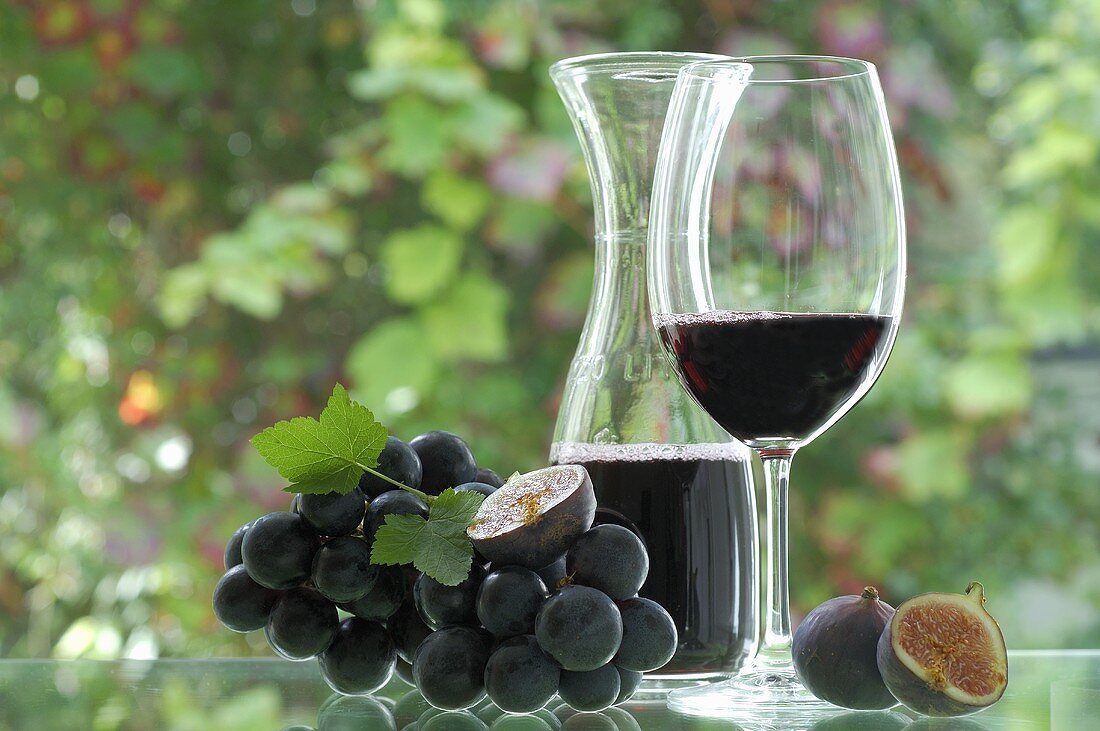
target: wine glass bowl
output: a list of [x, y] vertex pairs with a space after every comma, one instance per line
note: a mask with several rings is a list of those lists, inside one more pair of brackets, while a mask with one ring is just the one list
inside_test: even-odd
[[[842, 418], [871, 388], [884, 366], [896, 336], [904, 294], [905, 230], [897, 162], [881, 89], [873, 64], [853, 59], [804, 56], [770, 56], [695, 63], [680, 70], [666, 119], [654, 180], [649, 237], [648, 279], [654, 324], [680, 383], [726, 431], [752, 448], [763, 459], [768, 514], [766, 619], [762, 648], [754, 664], [728, 685], [676, 691], [669, 701], [682, 711], [740, 716], [757, 711], [817, 712], [830, 706], [814, 699], [799, 683], [791, 666], [787, 574], [787, 483], [793, 454]], [[753, 66], [747, 82], [729, 69], [740, 62]]]
[[665, 316], [658, 319], [659, 332], [667, 350], [674, 355], [681, 383], [721, 426], [739, 440], [756, 449], [793, 449], [806, 443], [845, 414], [870, 387], [881, 368], [896, 326], [892, 317], [869, 314], [717, 310], [700, 313]]

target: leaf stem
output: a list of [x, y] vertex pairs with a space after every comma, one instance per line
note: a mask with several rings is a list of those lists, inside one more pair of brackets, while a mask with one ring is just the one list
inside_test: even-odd
[[429, 505], [434, 501], [434, 497], [417, 489], [412, 488], [385, 475], [372, 468], [357, 462], [353, 463], [365, 471], [389, 483], [398, 488], [406, 491], [416, 496]]

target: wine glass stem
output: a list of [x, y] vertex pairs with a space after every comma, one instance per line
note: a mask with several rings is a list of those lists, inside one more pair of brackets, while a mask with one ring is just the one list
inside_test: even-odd
[[767, 526], [767, 580], [766, 591], [767, 613], [762, 646], [756, 660], [757, 666], [764, 668], [791, 669], [791, 634], [788, 585], [788, 488], [790, 468], [794, 450], [769, 449], [759, 451], [763, 464], [765, 479]]

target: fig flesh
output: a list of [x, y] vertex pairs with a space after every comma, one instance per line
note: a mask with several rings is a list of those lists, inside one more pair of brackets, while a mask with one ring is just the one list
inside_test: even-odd
[[574, 541], [591, 527], [595, 516], [596, 500], [591, 479], [583, 466], [571, 465], [557, 465], [514, 477], [484, 500], [466, 532], [475, 549], [488, 560], [499, 565], [517, 565], [536, 571], [560, 558]]
[[975, 712], [991, 705], [1001, 698], [1007, 686], [1007, 653], [1003, 636], [997, 623], [985, 609], [984, 586], [972, 581], [964, 594], [928, 593], [913, 598], [900, 605], [883, 632], [878, 645], [877, 660], [884, 682], [898, 700], [913, 711], [930, 716], [958, 716]]
[[868, 585], [861, 594], [837, 597], [826, 601], [811, 611], [799, 625], [792, 638], [792, 653], [795, 670], [802, 683], [818, 698], [842, 707], [857, 710], [878, 710], [896, 706], [896, 700], [883, 681], [876, 660], [876, 652], [880, 636], [894, 613], [894, 608], [880, 600], [876, 589]]

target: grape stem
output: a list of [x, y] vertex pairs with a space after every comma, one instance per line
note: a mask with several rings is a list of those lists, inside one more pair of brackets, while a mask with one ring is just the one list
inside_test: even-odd
[[429, 505], [434, 501], [435, 497], [414, 488], [412, 488], [385, 475], [372, 468], [358, 462], [353, 463], [365, 471], [389, 483], [398, 488], [406, 491], [416, 496]]

